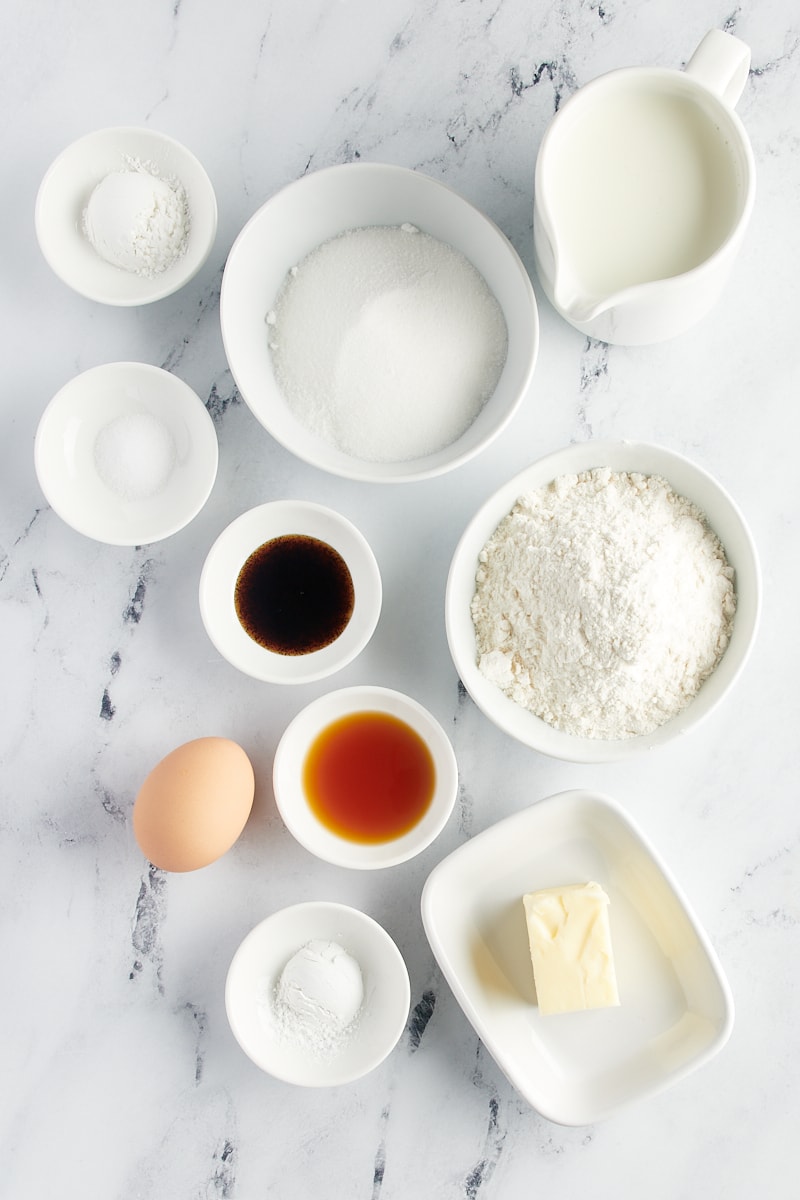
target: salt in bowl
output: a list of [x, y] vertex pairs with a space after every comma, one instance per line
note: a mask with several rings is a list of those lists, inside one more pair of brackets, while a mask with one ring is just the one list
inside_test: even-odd
[[218, 463], [218, 443], [212, 419], [199, 397], [186, 383], [169, 372], [150, 364], [135, 363], [109, 363], [90, 369], [68, 382], [51, 400], [40, 419], [34, 443], [35, 470], [42, 490], [54, 511], [76, 531], [104, 543], [125, 546], [144, 545], [164, 539], [186, 526], [204, 506], [215, 482]]

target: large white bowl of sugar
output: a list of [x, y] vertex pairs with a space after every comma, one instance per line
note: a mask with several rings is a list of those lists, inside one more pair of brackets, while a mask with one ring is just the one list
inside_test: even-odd
[[504, 430], [528, 393], [538, 353], [539, 325], [533, 289], [523, 263], [507, 238], [491, 220], [449, 187], [417, 171], [391, 165], [358, 163], [331, 167], [303, 177], [275, 194], [250, 218], [233, 245], [224, 272], [221, 295], [221, 326], [226, 355], [236, 384], [255, 417], [279, 443], [306, 462], [345, 478], [374, 482], [406, 482], [440, 475], [473, 458]]

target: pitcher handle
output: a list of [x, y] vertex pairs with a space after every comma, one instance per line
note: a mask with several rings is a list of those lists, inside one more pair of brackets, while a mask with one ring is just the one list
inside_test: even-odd
[[731, 108], [735, 107], [741, 95], [748, 77], [751, 58], [750, 48], [739, 39], [719, 29], [712, 29], [703, 38], [685, 68], [686, 73], [715, 94]]

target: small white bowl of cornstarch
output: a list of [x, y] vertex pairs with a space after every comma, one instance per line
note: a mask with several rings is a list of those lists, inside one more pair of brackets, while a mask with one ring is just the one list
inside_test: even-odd
[[589, 442], [569, 447], [541, 459], [510, 480], [483, 504], [461, 537], [450, 566], [446, 596], [446, 628], [452, 659], [466, 690], [485, 715], [517, 740], [547, 755], [567, 761], [591, 763], [617, 761], [660, 746], [692, 729], [718, 705], [743, 670], [757, 632], [761, 602], [760, 567], [752, 538], [738, 506], [714, 477], [680, 454], [654, 445], [629, 442]]
[[250, 219], [234, 243], [225, 268], [221, 293], [221, 326], [227, 359], [238, 387], [255, 417], [279, 443], [303, 460], [341, 477], [372, 482], [408, 482], [437, 476], [475, 457], [505, 429], [528, 393], [538, 351], [538, 315], [531, 282], [514, 247], [489, 218], [447, 186], [415, 170], [383, 163], [337, 165], [303, 177], [272, 196]]
[[208, 259], [216, 237], [218, 218], [217, 202], [212, 183], [199, 160], [183, 145], [159, 131], [133, 126], [102, 129], [79, 138], [60, 153], [42, 179], [35, 204], [35, 227], [40, 249], [55, 274], [73, 290], [91, 300], [108, 305], [130, 307], [151, 303], [175, 293], [197, 274]]
[[407, 1023], [410, 1003], [410, 980], [403, 956], [388, 932], [365, 912], [337, 902], [311, 900], [280, 909], [260, 921], [246, 936], [232, 957], [225, 983], [225, 1007], [231, 1030], [242, 1051], [262, 1070], [276, 1078], [298, 1086], [317, 1088], [347, 1085], [377, 1068], [393, 1052]]

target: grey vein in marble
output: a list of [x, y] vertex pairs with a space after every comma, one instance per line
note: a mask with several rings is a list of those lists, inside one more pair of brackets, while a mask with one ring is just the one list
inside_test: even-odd
[[[476, 1200], [485, 1186], [489, 1185], [503, 1153], [508, 1130], [502, 1127], [499, 1119], [500, 1107], [497, 1095], [489, 1088], [488, 1118], [481, 1157], [468, 1174], [464, 1182], [464, 1195], [467, 1200]], [[478, 1088], [486, 1088], [479, 1062], [482, 1047], [479, 1046], [478, 1058], [472, 1080]]]
[[129, 815], [129, 805], [122, 805], [112, 792], [95, 782], [95, 793], [100, 799], [103, 810], [115, 821], [121, 823], [127, 823]]
[[391, 1108], [387, 1105], [381, 1111], [380, 1119], [381, 1135], [376, 1151], [373, 1168], [373, 1176], [371, 1200], [378, 1200], [382, 1189], [386, 1168], [386, 1129], [388, 1125]]
[[436, 1003], [436, 993], [431, 989], [427, 989], [423, 994], [411, 1013], [408, 1030], [410, 1053], [416, 1052], [419, 1048], [421, 1040], [434, 1011]]
[[205, 406], [215, 424], [219, 424], [229, 408], [243, 403], [241, 395], [235, 385], [230, 380], [228, 390], [222, 392], [216, 383], [213, 384], [205, 402]]
[[587, 337], [580, 360], [579, 399], [576, 416], [581, 438], [590, 439], [593, 435], [593, 428], [589, 412], [592, 402], [601, 391], [607, 391], [609, 386], [609, 359], [610, 349], [608, 345]]
[[148, 557], [143, 560], [137, 570], [136, 582], [130, 595], [130, 599], [123, 613], [123, 621], [130, 625], [138, 625], [144, 615], [145, 601], [148, 588], [154, 577], [155, 560]]
[[141, 976], [146, 963], [152, 968], [157, 993], [164, 995], [165, 989], [162, 975], [164, 961], [161, 927], [166, 917], [167, 873], [150, 864], [147, 873], [142, 878], [135, 906], [131, 943], [136, 955], [129, 977], [131, 981]]

